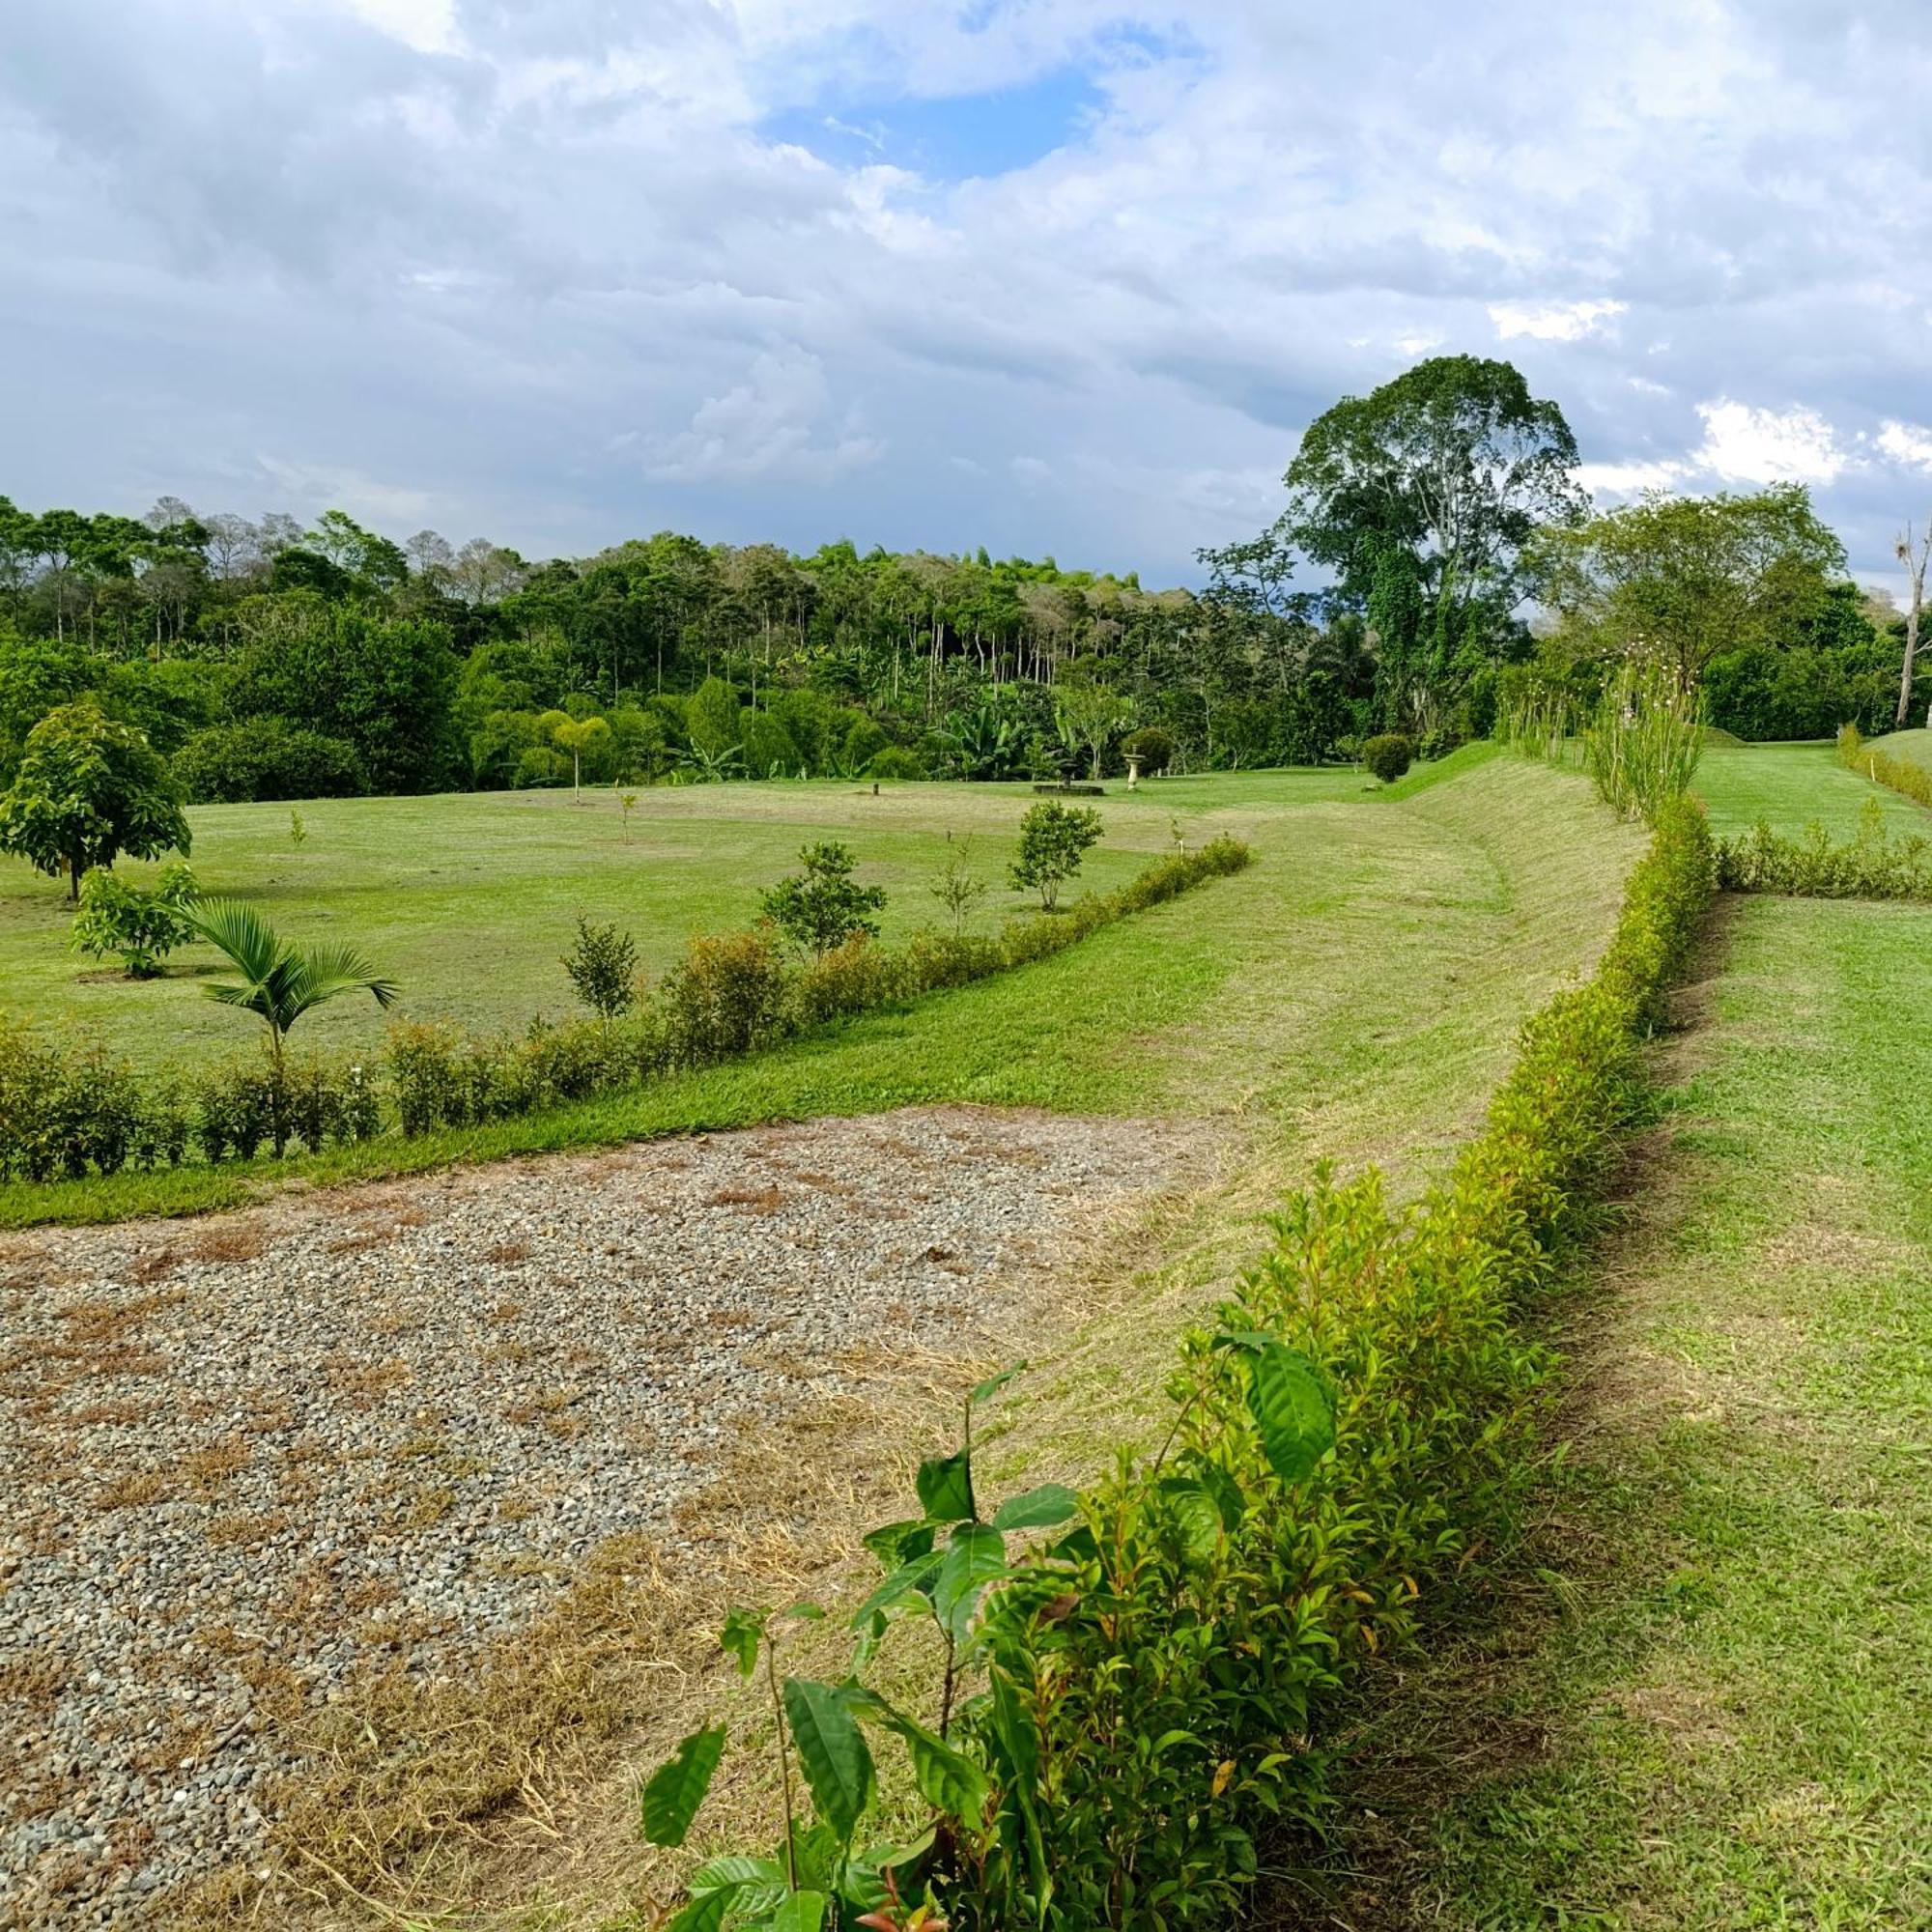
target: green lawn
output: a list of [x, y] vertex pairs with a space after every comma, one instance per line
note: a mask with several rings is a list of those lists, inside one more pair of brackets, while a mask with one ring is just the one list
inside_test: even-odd
[[[205, 891], [247, 898], [291, 934], [351, 939], [405, 988], [404, 1011], [483, 1029], [570, 1008], [569, 989], [558, 963], [580, 913], [633, 928], [647, 972], [659, 973], [682, 952], [689, 934], [743, 926], [756, 916], [758, 892], [793, 868], [801, 842], [837, 837], [861, 856], [863, 877], [889, 890], [888, 937], [943, 917], [926, 888], [955, 843], [967, 839], [974, 867], [994, 885], [978, 917], [988, 926], [1028, 903], [1004, 877], [1030, 787], [900, 784], [881, 790], [831, 781], [652, 788], [642, 793], [628, 826], [613, 794], [545, 791], [312, 802], [300, 808], [308, 837], [293, 844], [287, 805], [194, 808], [192, 860]], [[210, 948], [180, 952], [166, 980], [137, 984], [68, 949], [71, 912], [59, 884], [13, 858], [0, 860], [0, 1010], [73, 1022], [117, 1050], [148, 1060], [196, 1061], [242, 1040], [238, 1016], [202, 997], [200, 980], [218, 969]], [[1081, 887], [1112, 888], [1170, 846], [1177, 820], [1192, 844], [1221, 829], [1251, 836], [1298, 805], [1367, 797], [1359, 773], [1342, 769], [1160, 781], [1100, 801], [1107, 836], [1087, 861]], [[377, 1047], [384, 1023], [370, 1002], [340, 1003], [304, 1021], [299, 1042], [325, 1049]], [[125, 875], [139, 882], [156, 868], [128, 863]]]
[[[915, 1101], [964, 1100], [1137, 1115], [1222, 1118], [1285, 1149], [1426, 1158], [1461, 1129], [1508, 1058], [1516, 1021], [1590, 958], [1606, 934], [1637, 834], [1609, 820], [1579, 779], [1509, 759], [1464, 758], [1458, 774], [1392, 802], [1364, 795], [1354, 775], [1266, 774], [1177, 782], [1154, 799], [1109, 798], [1110, 863], [1123, 875], [1165, 842], [1171, 819], [1251, 838], [1258, 864], [1037, 965], [816, 1036], [770, 1053], [555, 1113], [407, 1145], [391, 1137], [285, 1167], [317, 1178], [373, 1173], [673, 1130], [879, 1108]], [[240, 1199], [259, 1183], [259, 1171], [188, 1168], [178, 1174], [0, 1190], [0, 1223], [184, 1209]], [[993, 830], [1016, 813], [1021, 797], [935, 786], [883, 802], [928, 820], [897, 835], [924, 860], [945, 846], [940, 812]], [[800, 834], [794, 789], [757, 786], [724, 818], [718, 789], [686, 823], [687, 842], [747, 839], [747, 812], [763, 810], [775, 866]], [[159, 993], [237, 1045], [234, 1014], [203, 1003], [185, 981], [106, 989], [132, 1002]], [[451, 935], [415, 934], [419, 947], [479, 947], [474, 920]], [[558, 941], [546, 932], [530, 970], [535, 977]], [[875, 853], [888, 843], [875, 820], [860, 848]]]
[[1890, 823], [1903, 832], [1927, 832], [1927, 815], [1921, 808], [1886, 787], [1873, 784], [1837, 763], [1833, 745], [1822, 742], [1747, 745], [1706, 744], [1697, 768], [1693, 786], [1708, 806], [1714, 829], [1721, 836], [1736, 836], [1764, 816], [1779, 833], [1797, 833], [1815, 820], [1840, 838], [1855, 834], [1865, 801], [1876, 798]]
[[1668, 1113], [1637, 1174], [1630, 1223], [1579, 1281], [1573, 1340], [1579, 1361], [1540, 1527], [1516, 1573], [1379, 1710], [1359, 1743], [1365, 1772], [1343, 1840], [1345, 1861], [1371, 1873], [1322, 1923], [1413, 1927], [1903, 1927], [1932, 1924], [1932, 1736], [1923, 1689], [1932, 1637], [1932, 909], [1758, 897], [1729, 903], [1715, 934], [1709, 1028], [1682, 1047]]
[[1869, 741], [1874, 749], [1932, 770], [1932, 729], [1916, 728], [1899, 731]]

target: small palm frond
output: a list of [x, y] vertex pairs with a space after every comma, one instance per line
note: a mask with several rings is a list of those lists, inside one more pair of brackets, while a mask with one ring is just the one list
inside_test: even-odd
[[349, 992], [367, 991], [385, 1009], [401, 992], [397, 982], [376, 975], [366, 959], [349, 944], [325, 943], [292, 950], [289, 960], [290, 970], [277, 992], [288, 1022], [313, 1007]]
[[192, 929], [222, 952], [248, 980], [258, 985], [269, 978], [284, 949], [276, 933], [252, 906], [228, 898], [204, 899], [188, 908], [185, 917]]

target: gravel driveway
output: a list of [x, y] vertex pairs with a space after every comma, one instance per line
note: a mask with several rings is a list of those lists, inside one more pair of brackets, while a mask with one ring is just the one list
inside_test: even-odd
[[747, 1420], [784, 1414], [840, 1375], [839, 1355], [892, 1339], [957, 1354], [1011, 1326], [1084, 1243], [1137, 1198], [1175, 1184], [1196, 1154], [1167, 1127], [948, 1107], [668, 1142], [283, 1199], [242, 1214], [8, 1237], [0, 1246], [0, 1461], [9, 1505], [0, 1532], [0, 1925], [139, 1922], [175, 1882], [246, 1852], [266, 1823], [255, 1797], [289, 1762], [257, 1706], [275, 1684], [316, 1700], [373, 1661], [439, 1673], [544, 1606], [601, 1538], [639, 1529], [676, 1543], [675, 1505], [704, 1484]]

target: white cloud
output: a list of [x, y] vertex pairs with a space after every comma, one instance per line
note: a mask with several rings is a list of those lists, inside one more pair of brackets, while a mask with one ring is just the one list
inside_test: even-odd
[[1782, 482], [1821, 485], [1832, 484], [1854, 460], [1840, 444], [1831, 424], [1817, 412], [1798, 406], [1782, 412], [1755, 408], [1724, 398], [1696, 407], [1705, 428], [1705, 442], [1693, 453], [1692, 462], [1726, 481], [1761, 485]]
[[1932, 429], [1889, 418], [1883, 424], [1876, 439], [1876, 445], [1882, 453], [1895, 463], [1932, 473]]
[[1693, 472], [1690, 465], [1673, 460], [1652, 460], [1619, 463], [1586, 463], [1579, 466], [1577, 477], [1582, 486], [1594, 495], [1602, 494], [1616, 497], [1631, 497], [1647, 490], [1675, 488]]
[[824, 429], [832, 399], [820, 358], [794, 346], [758, 353], [742, 383], [704, 401], [694, 413], [688, 429], [654, 443], [646, 472], [659, 479], [721, 483], [766, 479], [825, 483], [880, 459], [887, 445], [865, 434], [852, 414], [829, 432]]
[[1603, 332], [1606, 324], [1628, 311], [1628, 302], [1605, 298], [1564, 302], [1536, 303], [1517, 301], [1489, 303], [1488, 312], [1500, 338], [1507, 340], [1520, 335], [1542, 340], [1567, 342]]
[[268, 484], [284, 495], [287, 506], [312, 515], [329, 507], [340, 507], [355, 518], [384, 525], [420, 519], [431, 506], [432, 497], [421, 489], [381, 481], [351, 468], [321, 465], [262, 455], [255, 460]]
[[453, 52], [460, 44], [455, 16], [455, 0], [336, 0], [338, 4], [420, 53]]

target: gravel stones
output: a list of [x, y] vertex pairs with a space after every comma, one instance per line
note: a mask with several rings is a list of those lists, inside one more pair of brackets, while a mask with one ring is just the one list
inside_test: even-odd
[[0, 1525], [0, 1926], [141, 1923], [178, 1882], [247, 1854], [263, 1833], [268, 1783], [291, 1765], [271, 1715], [290, 1699], [319, 1701], [372, 1662], [435, 1674], [532, 1617], [604, 1537], [639, 1530], [677, 1545], [676, 1504], [700, 1488], [746, 1421], [785, 1413], [841, 1377], [840, 1358], [891, 1338], [961, 1352], [1024, 1314], [1105, 1216], [1178, 1179], [1170, 1128], [951, 1107], [711, 1136], [302, 1196], [237, 1215], [17, 1236], [0, 1244], [0, 1463], [9, 1505]]

